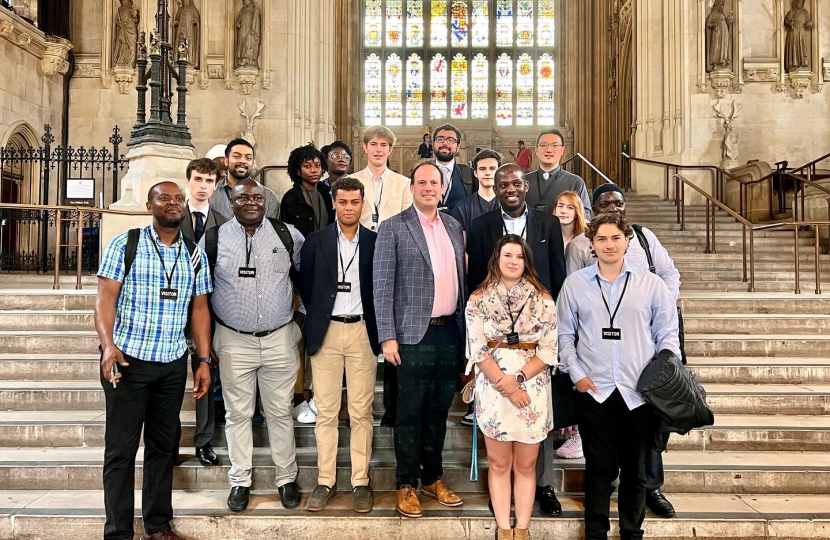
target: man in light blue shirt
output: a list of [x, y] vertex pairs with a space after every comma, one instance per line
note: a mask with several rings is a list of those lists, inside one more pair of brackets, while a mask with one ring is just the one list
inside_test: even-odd
[[577, 414], [586, 462], [585, 487], [585, 524], [586, 540], [606, 540], [609, 527], [609, 505], [613, 481], [620, 476], [619, 499], [620, 536], [626, 540], [642, 539], [646, 495], [645, 456], [656, 426], [655, 415], [635, 388], [640, 374], [656, 353], [665, 348], [680, 355], [677, 316], [675, 302], [663, 280], [652, 273], [636, 270], [624, 260], [633, 231], [620, 214], [602, 214], [592, 221], [586, 234], [598, 259], [597, 263], [572, 274], [566, 279], [557, 301], [560, 359], [567, 367], [577, 390]]

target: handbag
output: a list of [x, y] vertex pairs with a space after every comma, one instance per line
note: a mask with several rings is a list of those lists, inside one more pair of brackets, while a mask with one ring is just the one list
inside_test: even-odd
[[554, 371], [551, 377], [551, 388], [554, 423], [554, 429], [562, 429], [577, 424], [575, 403], [576, 391], [568, 373], [562, 371], [557, 367]]

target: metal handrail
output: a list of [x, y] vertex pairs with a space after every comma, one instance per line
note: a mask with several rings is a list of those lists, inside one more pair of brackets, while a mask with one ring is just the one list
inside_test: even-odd
[[828, 153], [800, 167], [791, 170], [790, 172], [797, 172], [809, 167], [813, 167], [820, 162], [825, 160], [830, 159], [830, 153]]
[[591, 169], [605, 180], [605, 183], [609, 183], [614, 184], [614, 182], [604, 174], [589, 160], [585, 156], [578, 152], [560, 164], [560, 167], [563, 167], [574, 159], [579, 158], [591, 168]]

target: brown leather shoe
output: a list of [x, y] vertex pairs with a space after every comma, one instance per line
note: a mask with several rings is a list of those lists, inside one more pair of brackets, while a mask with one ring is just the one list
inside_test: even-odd
[[445, 481], [440, 477], [434, 484], [422, 486], [421, 491], [424, 495], [437, 499], [440, 504], [451, 507], [459, 506], [463, 504], [463, 500], [449, 488]]
[[408, 485], [404, 485], [402, 488], [397, 490], [397, 504], [396, 509], [402, 516], [413, 518], [417, 518], [422, 516], [422, 512], [421, 505], [416, 492], [412, 486]]
[[497, 540], [514, 540], [513, 529], [503, 529], [499, 528], [497, 531]]
[[513, 531], [513, 536], [514, 540], [529, 540], [530, 538], [529, 533], [529, 529], [524, 529], [515, 528]]
[[145, 540], [186, 540], [178, 535], [171, 529], [163, 532], [153, 534], [148, 536], [144, 535], [141, 537]]

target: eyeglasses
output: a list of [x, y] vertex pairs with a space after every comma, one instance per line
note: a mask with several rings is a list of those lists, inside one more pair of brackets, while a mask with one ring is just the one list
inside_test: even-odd
[[559, 143], [546, 143], [542, 142], [537, 144], [536, 147], [544, 150], [550, 147], [550, 148], [555, 150], [556, 149], [562, 148], [565, 146]]
[[333, 153], [329, 155], [329, 159], [336, 161], [349, 163], [352, 159], [352, 157], [347, 154]]
[[446, 142], [451, 144], [455, 144], [459, 142], [456, 138], [452, 137], [448, 137], [438, 136], [439, 137], [435, 137], [434, 142], [440, 144]]

